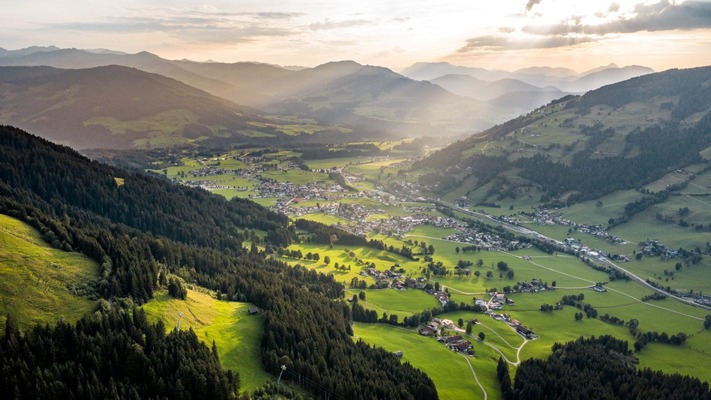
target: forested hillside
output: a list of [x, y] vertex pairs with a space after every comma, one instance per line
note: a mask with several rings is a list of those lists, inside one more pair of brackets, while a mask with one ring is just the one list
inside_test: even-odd
[[513, 388], [506, 383], [511, 381], [505, 366], [499, 368], [499, 374], [505, 399], [538, 399], [540, 398], [568, 400], [577, 399], [699, 399], [711, 399], [708, 384], [697, 379], [677, 374], [671, 375], [647, 369], [638, 370], [632, 365], [635, 361], [627, 342], [608, 336], [587, 339], [581, 338], [572, 343], [553, 345], [553, 354], [545, 360], [533, 358], [522, 362], [517, 370]]
[[420, 183], [439, 195], [466, 196], [477, 202], [511, 201], [524, 196], [532, 197], [532, 202], [556, 201], [562, 204], [597, 198], [616, 190], [636, 188], [655, 180], [667, 173], [688, 165], [704, 161], [700, 153], [711, 145], [711, 67], [684, 70], [674, 70], [643, 76], [596, 90], [581, 97], [570, 96], [553, 102], [547, 106], [450, 146], [415, 164], [414, 169], [421, 173]]
[[[282, 363], [289, 367], [284, 378], [302, 386], [317, 396], [347, 398], [437, 399], [433, 383], [426, 375], [399, 361], [394, 355], [351, 340], [350, 309], [345, 303], [333, 300], [343, 298], [344, 287], [330, 277], [270, 259], [256, 248], [242, 250], [239, 231], [245, 228], [265, 230], [270, 247], [288, 243], [291, 237], [286, 218], [247, 201], [233, 200], [228, 202], [204, 191], [177, 186], [162, 180], [120, 171], [88, 160], [67, 148], [55, 145], [12, 127], [0, 127], [0, 212], [21, 219], [39, 230], [48, 242], [67, 251], [80, 251], [101, 264], [102, 276], [96, 288], [99, 295], [113, 302], [97, 318], [113, 321], [123, 311], [122, 320], [142, 318], [130, 310], [120, 311], [121, 297], [140, 304], [150, 299], [167, 273], [179, 274], [187, 280], [216, 291], [230, 299], [249, 300], [265, 310], [265, 333], [261, 346], [262, 367], [276, 376]], [[24, 332], [28, 345], [16, 346], [20, 334], [11, 329], [2, 358], [8, 367], [23, 357], [43, 358], [47, 347]], [[38, 368], [60, 368], [55, 364], [67, 362], [79, 371], [91, 371], [96, 360], [114, 357], [103, 353], [104, 346], [86, 348], [86, 358], [47, 354]], [[120, 377], [116, 368], [91, 380], [99, 386], [108, 385], [96, 393], [112, 393], [110, 378], [130, 381], [117, 393], [152, 393], [142, 377]], [[21, 377], [13, 368], [1, 368], [6, 390], [27, 393]], [[138, 332], [126, 321], [120, 326], [101, 322], [102, 337]], [[194, 350], [180, 364], [209, 363], [210, 351]], [[48, 335], [60, 335], [73, 329], [79, 336], [95, 321], [81, 320], [75, 329], [64, 325]], [[67, 387], [50, 389], [57, 395], [84, 390], [81, 379], [66, 382]], [[133, 351], [150, 359], [151, 351], [141, 335], [135, 337]], [[171, 381], [172, 369], [161, 370], [159, 358], [152, 367], [166, 385]], [[160, 334], [160, 329], [141, 324], [140, 329]], [[182, 335], [167, 336], [167, 346]], [[226, 376], [217, 371], [215, 379]], [[206, 397], [209, 393], [203, 392], [195, 397]], [[209, 372], [199, 374], [207, 379]], [[230, 380], [223, 380], [226, 389]]]
[[240, 380], [230, 371], [223, 371], [215, 354], [198, 340], [194, 332], [173, 330], [167, 334], [163, 323], [149, 324], [142, 310], [120, 310], [84, 317], [74, 327], [60, 320], [55, 328], [38, 326], [34, 329], [23, 333], [18, 330], [12, 317], [7, 320], [4, 335], [0, 343], [0, 357], [3, 369], [0, 375], [0, 392], [5, 399], [65, 399], [72, 398], [139, 399], [145, 398], [230, 399]]

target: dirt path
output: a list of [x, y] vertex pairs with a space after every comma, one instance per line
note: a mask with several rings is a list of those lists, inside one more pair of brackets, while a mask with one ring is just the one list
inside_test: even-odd
[[469, 335], [472, 339], [478, 340], [478, 342], [488, 346], [500, 354], [503, 360], [512, 365], [517, 366], [521, 363], [520, 353], [523, 348], [530, 340], [523, 338], [523, 342], [517, 347], [512, 345], [495, 331], [484, 324], [480, 324], [491, 331], [505, 343], [511, 348], [516, 350], [516, 360], [515, 362], [508, 359], [508, 358], [499, 347], [488, 342], [479, 340], [479, 338]]
[[484, 396], [483, 399], [486, 400], [488, 399], [488, 395], [484, 387], [479, 380], [471, 363], [468, 356], [461, 354], [460, 355], [465, 358], [466, 361], [469, 366], [473, 376], [482, 391]]

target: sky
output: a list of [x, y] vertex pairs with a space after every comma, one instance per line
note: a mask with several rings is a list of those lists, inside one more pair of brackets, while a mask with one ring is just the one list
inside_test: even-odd
[[360, 63], [385, 66], [398, 71], [416, 62], [446, 61], [458, 65], [508, 70], [534, 66], [566, 67], [580, 72], [611, 63], [619, 65], [645, 65], [656, 70], [711, 65], [711, 0], [589, 0], [504, 0], [492, 1], [470, 0], [356, 0], [215, 0], [206, 2], [177, 0], [2, 0], [2, 27], [0, 31], [0, 47], [10, 50], [36, 45], [87, 49], [104, 48], [132, 53], [148, 51], [169, 59], [213, 60], [223, 62], [254, 61], [283, 65], [313, 66], [336, 60], [354, 60]]

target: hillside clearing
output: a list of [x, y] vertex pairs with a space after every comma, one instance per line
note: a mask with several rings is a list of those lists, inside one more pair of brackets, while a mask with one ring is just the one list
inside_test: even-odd
[[255, 306], [250, 303], [219, 301], [207, 294], [189, 289], [186, 301], [171, 298], [166, 292], [156, 294], [154, 299], [145, 304], [143, 308], [151, 321], [163, 320], [169, 330], [177, 326], [180, 311], [183, 315], [180, 322], [181, 329], [193, 329], [199, 338], [211, 347], [213, 340], [217, 346], [221, 364], [226, 368], [240, 373], [241, 391], [256, 389], [266, 383], [271, 377], [261, 367], [259, 345], [262, 335], [263, 315], [248, 315], [248, 310]]
[[98, 279], [99, 269], [98, 264], [82, 254], [55, 249], [45, 242], [38, 231], [18, 219], [0, 214], [0, 325], [4, 331], [4, 323], [7, 313], [14, 314], [21, 328], [27, 328], [36, 324], [54, 323], [59, 319], [73, 322], [95, 307], [96, 301], [77, 295]]

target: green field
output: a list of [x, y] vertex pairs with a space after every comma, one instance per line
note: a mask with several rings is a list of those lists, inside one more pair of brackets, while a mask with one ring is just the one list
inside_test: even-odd
[[19, 220], [0, 214], [0, 325], [4, 330], [4, 321], [8, 313], [14, 315], [20, 327], [27, 328], [36, 324], [54, 323], [59, 319], [72, 322], [96, 308], [96, 302], [77, 295], [84, 288], [99, 278], [99, 265], [82, 254], [58, 250], [48, 245], [37, 230]]
[[[444, 400], [453, 399], [480, 399], [484, 397], [481, 389], [474, 378], [464, 356], [451, 351], [433, 338], [419, 335], [416, 331], [382, 324], [372, 324], [356, 323], [354, 329], [355, 334], [354, 339], [361, 339], [368, 343], [382, 347], [389, 351], [403, 351], [403, 361], [409, 363], [425, 372], [434, 381], [440, 399]], [[482, 346], [476, 346], [477, 351], [483, 352], [474, 359], [469, 358], [477, 375], [487, 391], [488, 398], [493, 400], [501, 398], [495, 374], [495, 369], [488, 368], [488, 360], [491, 356], [492, 351], [486, 349]]]
[[[377, 311], [380, 317], [385, 313], [398, 315], [400, 321], [406, 316], [421, 312], [426, 309], [431, 309], [439, 305], [436, 299], [431, 295], [422, 290], [409, 289], [405, 290], [387, 289], [368, 289], [363, 290], [366, 294], [366, 300], [358, 302], [365, 307]], [[349, 289], [346, 294], [348, 298], [362, 291], [357, 289]]]
[[218, 301], [208, 294], [188, 289], [188, 295], [185, 301], [172, 298], [166, 293], [159, 293], [143, 307], [150, 320], [155, 321], [162, 319], [169, 330], [177, 326], [179, 312], [183, 313], [180, 323], [182, 329], [192, 328], [200, 339], [210, 346], [215, 341], [222, 366], [240, 373], [241, 389], [245, 391], [253, 390], [263, 385], [272, 378], [261, 368], [259, 345], [263, 332], [263, 315], [248, 315], [248, 310], [255, 305], [248, 303]]
[[565, 218], [581, 223], [593, 225], [599, 225], [606, 226], [610, 218], [617, 218], [623, 215], [624, 207], [629, 203], [645, 197], [645, 195], [634, 190], [614, 192], [600, 199], [602, 206], [596, 206], [597, 200], [593, 200], [579, 203], [566, 208], [561, 211]]
[[322, 223], [326, 225], [349, 224], [353, 223], [349, 220], [341, 217], [320, 212], [316, 213], [305, 214], [299, 218], [313, 221]]
[[312, 169], [325, 169], [342, 168], [348, 165], [361, 163], [365, 160], [361, 157], [346, 157], [342, 158], [321, 159], [317, 160], [306, 160], [305, 163]]
[[[326, 274], [333, 274], [337, 280], [347, 284], [355, 277], [366, 280], [369, 284], [374, 283], [372, 278], [366, 278], [360, 275], [360, 272], [366, 270], [368, 265], [372, 263], [376, 263], [376, 268], [382, 271], [389, 268], [397, 263], [406, 270], [409, 275], [421, 269], [420, 262], [413, 261], [396, 254], [368, 247], [362, 247], [335, 245], [331, 248], [317, 244], [302, 243], [304, 244], [293, 244], [287, 249], [294, 250], [300, 250], [305, 256], [308, 252], [319, 253], [320, 261], [311, 261], [304, 259], [298, 260], [282, 257], [280, 259], [292, 265], [299, 264]], [[341, 265], [351, 266], [351, 270], [341, 271], [335, 269], [336, 261]], [[327, 266], [324, 262], [325, 255], [330, 258], [330, 262]], [[350, 256], [351, 251], [355, 257]]]

